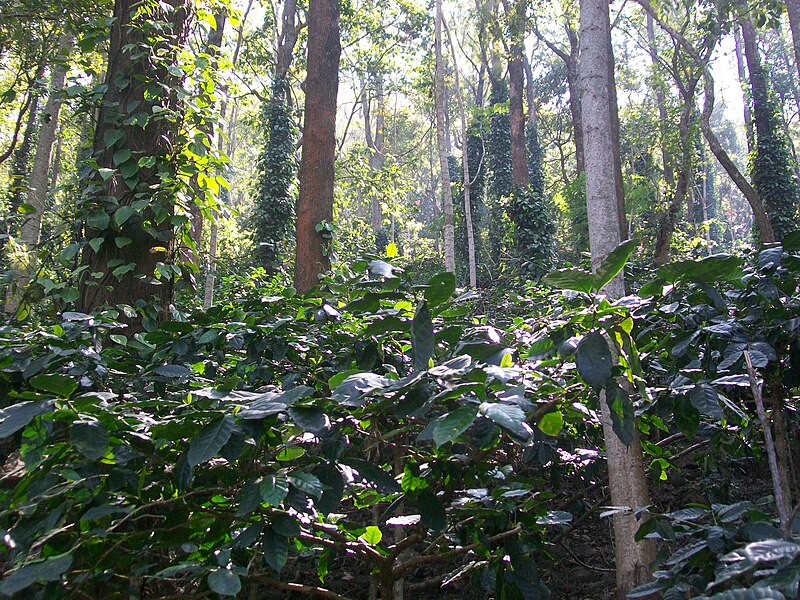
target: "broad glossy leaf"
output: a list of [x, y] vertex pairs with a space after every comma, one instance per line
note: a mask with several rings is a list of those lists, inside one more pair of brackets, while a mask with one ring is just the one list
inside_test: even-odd
[[368, 273], [371, 278], [379, 278], [377, 277], [391, 278], [395, 278], [394, 271], [397, 269], [385, 261], [379, 260], [372, 260], [368, 266]]
[[306, 494], [318, 500], [322, 496], [323, 490], [323, 485], [315, 475], [302, 471], [296, 471], [286, 477], [288, 482], [297, 489]]
[[593, 286], [595, 290], [600, 290], [612, 280], [624, 267], [630, 255], [636, 247], [636, 243], [632, 238], [621, 243], [605, 257], [596, 271], [593, 277]]
[[386, 388], [393, 383], [391, 379], [372, 373], [359, 373], [347, 377], [341, 384], [337, 386], [332, 395], [333, 400], [347, 406], [356, 407], [364, 404], [366, 395], [374, 390]]
[[379, 527], [375, 526], [368, 526], [365, 532], [359, 538], [371, 546], [377, 546], [383, 538], [383, 535]]
[[800, 554], [800, 544], [779, 539], [768, 540], [760, 541], [749, 544], [743, 549], [742, 554], [749, 560], [753, 562], [772, 562], [784, 559], [792, 560]]
[[705, 383], [697, 383], [689, 392], [689, 397], [692, 404], [700, 413], [718, 420], [724, 418], [724, 413], [720, 405], [718, 393], [713, 387]]
[[223, 596], [236, 596], [241, 590], [241, 581], [238, 575], [228, 569], [220, 568], [209, 573], [208, 578], [208, 584], [210, 589], [214, 592]]
[[359, 476], [374, 486], [381, 493], [394, 493], [402, 491], [400, 484], [388, 473], [373, 463], [364, 460], [351, 458], [342, 459], [343, 463], [351, 467], [357, 471]]
[[612, 374], [612, 356], [606, 339], [600, 332], [590, 332], [579, 343], [576, 356], [576, 365], [580, 375], [596, 392], [606, 385]]
[[439, 532], [444, 530], [447, 524], [445, 508], [440, 501], [431, 490], [426, 489], [419, 493], [417, 500], [417, 505], [420, 512], [422, 522], [429, 528], [435, 532]]
[[109, 437], [108, 432], [104, 426], [100, 423], [79, 423], [72, 424], [70, 431], [70, 438], [77, 450], [88, 459], [93, 460], [97, 460], [107, 452], [109, 444]]
[[785, 595], [779, 591], [768, 588], [758, 588], [743, 589], [743, 588], [731, 590], [715, 594], [707, 599], [709, 600], [786, 600]]
[[329, 417], [320, 409], [312, 407], [293, 407], [288, 410], [289, 415], [296, 425], [311, 433], [318, 435], [330, 429], [331, 425]]
[[204, 427], [198, 435], [191, 441], [187, 455], [187, 461], [189, 465], [193, 467], [209, 460], [218, 454], [220, 450], [227, 442], [230, 437], [234, 427], [234, 420], [232, 415], [226, 415], [213, 421]]
[[532, 433], [531, 429], [525, 421], [525, 414], [518, 406], [506, 404], [485, 402], [480, 405], [479, 409], [482, 414], [509, 432], [514, 436], [520, 439], [525, 440], [529, 439]]
[[713, 284], [721, 280], [728, 280], [741, 277], [743, 273], [741, 267], [742, 259], [738, 257], [724, 254], [717, 254], [697, 260], [687, 260], [671, 262], [659, 268], [657, 272], [659, 277], [668, 283], [674, 283], [681, 279], [686, 279]]
[[606, 388], [606, 401], [611, 413], [612, 425], [613, 430], [619, 439], [628, 447], [632, 444], [634, 437], [636, 424], [633, 404], [627, 391], [612, 381]]
[[45, 560], [28, 563], [5, 575], [4, 579], [0, 585], [0, 594], [10, 596], [28, 587], [38, 581], [57, 581], [70, 567], [73, 561], [71, 554], [62, 554]]
[[287, 561], [288, 557], [288, 538], [275, 532], [271, 527], [264, 531], [262, 538], [262, 546], [264, 553], [264, 558], [268, 565], [273, 568], [276, 572], [280, 573]]
[[69, 398], [74, 391], [78, 388], [79, 384], [75, 379], [67, 375], [57, 374], [40, 374], [28, 380], [32, 387], [42, 391], [54, 394], [63, 398]]
[[26, 426], [36, 416], [52, 411], [54, 406], [54, 400], [43, 400], [41, 401], [27, 401], [11, 405], [0, 411], [0, 439], [7, 437]]
[[434, 339], [434, 333], [431, 315], [426, 302], [422, 301], [418, 306], [415, 312], [411, 327], [411, 336], [413, 367], [415, 371], [420, 371], [428, 369], [430, 359], [433, 357], [435, 344]]
[[285, 498], [289, 490], [289, 484], [285, 477], [273, 474], [264, 476], [259, 484], [258, 488], [262, 501], [274, 506], [278, 506]]
[[545, 414], [539, 421], [537, 425], [541, 431], [547, 435], [554, 437], [558, 436], [563, 426], [564, 421], [563, 414], [559, 411], [554, 411]]
[[564, 290], [569, 290], [591, 294], [593, 288], [594, 278], [591, 272], [575, 267], [552, 271], [546, 275], [543, 279], [545, 283], [553, 287]]
[[449, 300], [456, 288], [456, 279], [454, 273], [444, 272], [433, 276], [428, 282], [424, 293], [427, 304], [431, 307], [435, 307]]
[[437, 448], [458, 438], [458, 436], [469, 428], [474, 421], [477, 415], [477, 406], [463, 406], [454, 410], [437, 420], [436, 424], [433, 431], [433, 439]]

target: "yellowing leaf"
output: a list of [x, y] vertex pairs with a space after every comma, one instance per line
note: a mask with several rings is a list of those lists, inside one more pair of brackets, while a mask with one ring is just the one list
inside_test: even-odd
[[398, 249], [395, 243], [392, 242], [387, 245], [386, 250], [386, 254], [387, 258], [392, 258], [397, 256], [398, 254]]

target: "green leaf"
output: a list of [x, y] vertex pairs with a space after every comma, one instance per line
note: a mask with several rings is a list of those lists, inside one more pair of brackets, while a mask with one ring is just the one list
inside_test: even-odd
[[424, 293], [427, 304], [431, 307], [435, 307], [449, 300], [456, 288], [456, 279], [454, 273], [444, 272], [433, 276], [428, 282]]
[[767, 588], [734, 589], [718, 593], [708, 597], [708, 600], [786, 600], [785, 595], [778, 591], [767, 587]]
[[285, 498], [289, 492], [288, 481], [284, 477], [271, 474], [265, 476], [261, 481], [258, 488], [261, 498], [265, 502], [273, 506], [278, 506]]
[[543, 279], [545, 283], [558, 289], [569, 290], [586, 293], [588, 294], [592, 292], [594, 280], [593, 275], [588, 271], [576, 267], [555, 270], [547, 274]]
[[718, 393], [714, 388], [706, 383], [697, 383], [689, 392], [689, 396], [691, 403], [700, 413], [718, 420], [723, 418], [724, 414], [720, 405]]
[[115, 224], [120, 227], [126, 223], [130, 218], [132, 216], [137, 213], [135, 209], [128, 205], [121, 206], [114, 212], [113, 217]]
[[373, 463], [360, 459], [346, 458], [341, 461], [356, 470], [361, 478], [374, 485], [378, 492], [388, 494], [402, 491], [401, 487], [395, 479], [388, 473]]
[[108, 168], [99, 168], [98, 172], [103, 180], [104, 181], [106, 181], [112, 177], [113, 177], [116, 171], [114, 169]]
[[97, 460], [107, 452], [109, 444], [109, 437], [108, 432], [102, 424], [98, 423], [83, 423], [79, 422], [72, 425], [70, 429], [70, 439], [80, 453], [87, 458], [91, 460]]
[[290, 484], [302, 492], [319, 500], [323, 492], [323, 486], [319, 479], [313, 474], [301, 471], [295, 471], [286, 478]]
[[607, 341], [600, 332], [590, 332], [579, 343], [576, 356], [576, 365], [580, 375], [596, 392], [605, 386], [612, 374], [612, 356]]
[[209, 460], [214, 457], [229, 439], [234, 427], [234, 420], [232, 415], [226, 415], [213, 421], [204, 427], [199, 434], [192, 439], [187, 455], [187, 461], [189, 465], [193, 467]]
[[698, 260], [687, 260], [671, 262], [659, 268], [657, 272], [658, 276], [668, 283], [674, 283], [682, 279], [686, 279], [714, 284], [722, 280], [729, 280], [740, 278], [743, 274], [741, 267], [742, 261], [740, 257], [722, 254], [717, 254]]
[[40, 374], [30, 379], [29, 384], [38, 390], [54, 394], [63, 398], [69, 398], [79, 385], [75, 379], [69, 376], [60, 374]]
[[132, 156], [131, 150], [127, 149], [121, 149], [114, 152], [112, 160], [113, 160], [114, 164], [118, 166], [128, 161]]
[[610, 410], [613, 430], [619, 439], [628, 447], [632, 444], [634, 438], [636, 425], [635, 420], [635, 413], [633, 404], [627, 391], [614, 382], [610, 382], [606, 389], [606, 402]]
[[89, 245], [95, 253], [99, 252], [101, 246], [104, 243], [105, 239], [101, 237], [97, 237], [88, 241]]
[[348, 377], [340, 384], [335, 389], [332, 395], [333, 400], [347, 406], [354, 407], [361, 406], [365, 401], [365, 396], [372, 391], [385, 388], [392, 384], [392, 380], [383, 376], [372, 373], [358, 373]]
[[293, 422], [303, 429], [316, 435], [319, 435], [325, 431], [329, 430], [331, 425], [329, 417], [320, 409], [312, 407], [306, 407], [298, 408], [292, 407], [287, 411]]
[[264, 553], [264, 558], [269, 566], [279, 573], [285, 565], [288, 559], [288, 537], [276, 533], [271, 527], [264, 531], [262, 538], [262, 546]]
[[208, 574], [208, 584], [210, 589], [214, 592], [223, 596], [236, 596], [241, 590], [242, 585], [238, 575], [228, 569], [217, 569]]
[[554, 411], [545, 414], [539, 421], [537, 425], [541, 431], [547, 435], [554, 437], [558, 436], [563, 426], [564, 421], [563, 414], [559, 411]]
[[125, 135], [124, 131], [119, 130], [115, 129], [108, 129], [104, 132], [103, 139], [104, 143], [107, 148], [111, 148], [118, 142], [124, 139]]
[[479, 407], [480, 412], [484, 415], [519, 439], [526, 440], [531, 437], [532, 431], [525, 421], [525, 414], [519, 406], [507, 404], [483, 402]]
[[384, 261], [380, 260], [372, 260], [368, 266], [368, 273], [370, 277], [374, 279], [379, 277], [390, 278], [395, 278], [394, 271], [399, 269]]
[[439, 532], [444, 530], [447, 524], [445, 508], [432, 491], [425, 489], [418, 495], [417, 504], [419, 510], [422, 522], [430, 529], [435, 532]]
[[477, 406], [462, 406], [441, 417], [436, 423], [433, 432], [433, 439], [437, 448], [445, 444], [454, 440], [471, 426], [477, 415]]
[[98, 230], [103, 230], [107, 228], [110, 222], [110, 216], [106, 211], [101, 209], [95, 212], [88, 216], [86, 220], [88, 225], [92, 228]]
[[624, 267], [630, 255], [636, 247], [636, 243], [633, 239], [629, 239], [622, 242], [604, 258], [593, 277], [593, 285], [594, 289], [599, 290], [609, 283]]
[[417, 306], [411, 327], [411, 335], [413, 367], [415, 371], [420, 371], [428, 369], [430, 359], [433, 357], [435, 344], [433, 325], [430, 312], [428, 308], [427, 303], [424, 301]]
[[17, 431], [28, 425], [31, 420], [39, 415], [52, 411], [54, 404], [54, 400], [43, 400], [41, 401], [29, 401], [17, 403], [0, 410], [0, 439], [8, 437]]
[[5, 577], [0, 586], [0, 594], [10, 596], [28, 587], [38, 581], [56, 581], [60, 579], [61, 575], [69, 569], [72, 563], [72, 556], [68, 554], [61, 554], [42, 561], [28, 563], [9, 573], [5, 572]]
[[360, 536], [360, 540], [361, 539], [371, 546], [377, 546], [382, 539], [383, 535], [379, 527], [375, 526], [367, 526], [365, 533]]

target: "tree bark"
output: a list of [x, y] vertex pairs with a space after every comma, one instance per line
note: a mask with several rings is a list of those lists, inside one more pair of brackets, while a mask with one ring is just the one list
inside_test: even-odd
[[750, 107], [750, 100], [748, 90], [748, 80], [745, 68], [742, 45], [742, 39], [740, 27], [734, 23], [733, 31], [734, 35], [734, 46], [737, 64], [737, 72], [743, 98], [743, 111], [748, 153], [752, 151], [754, 147], [754, 139], [753, 122]]
[[[580, 0], [581, 54], [580, 76], [584, 139], [586, 155], [586, 195], [592, 262], [594, 269], [621, 240], [620, 224], [617, 212], [614, 154], [620, 150], [614, 145], [609, 84], [609, 70], [613, 67], [610, 52], [610, 27], [608, 3], [604, 0]], [[617, 588], [617, 598], [624, 599], [628, 590], [649, 580], [648, 566], [655, 557], [655, 547], [652, 540], [635, 541], [638, 524], [632, 511], [650, 505], [650, 501], [638, 433], [629, 449], [622, 443], [613, 431], [609, 409], [602, 394], [600, 402], [609, 473], [609, 482], [612, 503], [617, 506], [628, 506], [631, 511], [616, 514], [613, 518]], [[617, 298], [624, 294], [624, 284], [621, 274], [607, 286], [606, 293], [612, 298]]]
[[765, 243], [775, 242], [775, 236], [762, 201], [758, 193], [741, 173], [722, 146], [711, 126], [710, 121], [714, 105], [714, 82], [708, 70], [705, 75], [704, 106], [701, 118], [701, 128], [711, 151], [747, 200], [751, 208], [760, 238]]
[[800, 0], [785, 0], [792, 37], [792, 41], [796, 63], [795, 66], [798, 71], [798, 76], [800, 79]]
[[654, 85], [656, 100], [659, 116], [659, 128], [662, 158], [662, 165], [665, 181], [671, 189], [674, 185], [674, 175], [671, 158], [667, 150], [669, 115], [666, 107], [666, 103], [664, 87], [659, 76], [655, 74], [659, 68], [658, 51], [654, 28], [654, 21], [651, 13], [646, 13], [646, 23], [648, 39], [648, 47], [654, 73], [657, 79]]
[[[168, 111], [179, 111], [181, 106], [177, 91], [181, 78], [170, 73], [165, 64], [170, 56], [176, 58], [188, 38], [189, 16], [182, 0], [166, 0], [171, 9], [159, 8], [157, 13], [145, 18], [137, 14], [139, 0], [116, 0], [114, 10], [115, 22], [111, 31], [106, 82], [108, 88], [98, 112], [98, 121], [93, 140], [94, 157], [99, 167], [114, 172], [106, 181], [97, 176], [89, 183], [87, 199], [82, 207], [85, 219], [85, 237], [89, 242], [84, 248], [82, 259], [83, 272], [79, 285], [78, 311], [92, 312], [104, 306], [148, 304], [156, 310], [141, 309], [150, 320], [167, 317], [174, 290], [174, 278], [165, 276], [160, 280], [154, 276], [158, 263], [169, 264], [175, 262], [177, 247], [172, 216], [176, 199], [172, 185], [164, 185], [166, 179], [174, 180], [173, 143], [178, 132], [178, 122], [149, 115], [145, 124], [124, 122], [138, 116], [153, 114], [153, 106]], [[155, 50], [162, 60], [154, 64], [151, 58], [152, 48], [148, 36], [152, 18], [159, 21], [159, 35], [164, 39]], [[137, 167], [127, 179], [122, 174], [122, 165], [130, 165], [144, 157], [156, 157], [157, 165]], [[143, 327], [141, 321], [130, 319], [128, 333], [133, 333]], [[153, 81], [159, 81], [158, 94], [152, 94]], [[133, 209], [133, 213], [124, 218], [119, 217]], [[146, 199], [144, 206], [132, 204]], [[142, 47], [149, 47], [150, 52], [142, 52]]]
[[447, 31], [454, 68], [455, 80], [455, 92], [458, 99], [458, 104], [461, 128], [462, 148], [463, 191], [464, 197], [464, 210], [467, 244], [469, 287], [477, 288], [477, 275], [475, 242], [471, 201], [471, 190], [472, 184], [468, 145], [469, 137], [466, 114], [465, 103], [460, 84], [460, 74], [450, 31], [448, 27]]
[[336, 116], [341, 48], [339, 29], [339, 0], [310, 0], [308, 14], [308, 37], [306, 91], [302, 150], [299, 174], [299, 196], [297, 205], [295, 287], [298, 293], [305, 293], [318, 283], [318, 276], [330, 269], [330, 261], [327, 252], [327, 240], [317, 228], [320, 224], [333, 222], [334, 176], [336, 144]]
[[5, 311], [10, 314], [17, 314], [23, 297], [35, 274], [43, 215], [47, 204], [53, 148], [55, 143], [62, 100], [59, 96], [64, 87], [67, 71], [66, 59], [73, 42], [72, 35], [64, 34], [59, 45], [59, 56], [52, 70], [48, 98], [41, 114], [41, 125], [28, 186], [27, 203], [34, 211], [26, 215], [19, 232], [20, 256], [25, 256], [20, 264], [14, 265], [14, 282], [10, 288], [6, 300]]
[[[370, 169], [370, 174], [374, 181], [382, 170], [385, 162], [385, 116], [383, 86], [383, 75], [375, 72], [374, 76], [375, 86], [375, 100], [376, 104], [375, 113], [374, 135], [373, 133], [371, 100], [368, 96], [366, 85], [362, 97], [362, 104], [364, 116], [365, 135], [369, 154], [368, 164]], [[370, 223], [376, 236], [382, 227], [383, 220], [380, 191], [373, 185], [370, 191]]]
[[509, 85], [509, 114], [511, 137], [512, 175], [514, 187], [525, 189], [530, 184], [527, 160], [523, 96], [524, 84], [524, 44], [525, 4], [524, 0], [514, 0], [513, 3], [504, 2], [510, 23], [511, 42], [510, 47], [510, 55], [508, 63]]
[[435, 71], [434, 82], [437, 146], [441, 176], [443, 203], [444, 225], [443, 237], [444, 241], [444, 264], [446, 271], [455, 273], [454, 230], [454, 217], [452, 195], [447, 152], [447, 122], [445, 112], [445, 95], [444, 68], [442, 52], [442, 0], [436, 0], [435, 33]]

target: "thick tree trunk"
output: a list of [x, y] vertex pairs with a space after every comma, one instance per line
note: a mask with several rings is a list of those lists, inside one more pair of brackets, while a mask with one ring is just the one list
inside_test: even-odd
[[65, 34], [61, 39], [59, 51], [59, 59], [52, 69], [48, 98], [41, 115], [41, 125], [28, 186], [27, 203], [33, 211], [25, 216], [18, 238], [24, 258], [21, 263], [13, 266], [14, 280], [6, 299], [5, 311], [10, 314], [17, 314], [22, 298], [35, 274], [43, 215], [46, 208], [53, 149], [57, 134], [59, 117], [62, 101], [60, 94], [64, 87], [67, 72], [66, 57], [73, 42], [72, 36]]
[[796, 65], [795, 66], [798, 71], [798, 76], [800, 79], [800, 0], [785, 0], [791, 32]]
[[454, 231], [454, 217], [452, 195], [447, 153], [447, 122], [445, 112], [445, 97], [444, 68], [442, 52], [442, 24], [443, 20], [441, 0], [436, 0], [435, 33], [435, 72], [434, 81], [437, 146], [441, 176], [444, 222], [444, 257], [445, 269], [450, 272], [455, 272]]
[[[609, 9], [606, 0], [581, 0], [581, 62], [580, 75], [584, 138], [586, 157], [586, 195], [592, 262], [595, 269], [607, 254], [617, 246], [621, 238], [620, 225], [617, 211], [614, 154], [620, 148], [614, 146], [609, 84], [609, 71], [611, 67]], [[648, 566], [655, 557], [655, 547], [652, 540], [635, 541], [635, 534], [639, 526], [632, 511], [647, 506], [651, 503], [649, 496], [638, 434], [630, 447], [626, 447], [613, 432], [609, 408], [602, 396], [600, 401], [609, 473], [609, 481], [612, 505], [629, 507], [631, 512], [619, 513], [613, 517], [617, 582], [617, 597], [623, 599], [629, 590], [649, 579]], [[612, 299], [624, 295], [624, 281], [619, 276], [606, 287], [606, 292]]]
[[339, 29], [339, 0], [310, 0], [308, 14], [308, 43], [305, 109], [302, 152], [299, 175], [299, 196], [297, 205], [295, 287], [299, 293], [305, 293], [318, 282], [318, 276], [330, 269], [330, 262], [327, 252], [327, 240], [317, 228], [320, 224], [333, 222], [334, 173], [336, 145], [336, 116], [341, 48]]
[[[163, 186], [166, 171], [173, 166], [173, 144], [178, 125], [171, 120], [150, 116], [143, 127], [135, 116], [152, 114], [151, 108], [157, 106], [167, 111], [180, 110], [180, 103], [176, 89], [181, 79], [169, 72], [164, 62], [153, 64], [149, 52], [141, 52], [141, 48], [150, 44], [146, 36], [151, 23], [140, 16], [132, 17], [140, 3], [136, 0], [116, 0], [114, 10], [116, 20], [111, 32], [106, 82], [108, 89], [99, 110], [93, 145], [95, 159], [99, 167], [114, 173], [106, 181], [97, 176], [89, 184], [90, 196], [84, 204], [86, 245], [82, 257], [83, 271], [77, 308], [83, 312], [92, 312], [102, 307], [120, 304], [135, 305], [139, 300], [152, 305], [160, 315], [145, 310], [149, 319], [166, 318], [174, 289], [172, 277], [159, 279], [153, 276], [159, 263], [173, 264], [177, 252], [172, 214], [176, 200], [169, 188]], [[162, 57], [176, 56], [188, 37], [189, 19], [182, 0], [167, 0], [170, 10], [159, 9], [159, 14], [147, 18], [160, 20], [159, 32], [166, 40], [160, 50]], [[139, 158], [156, 158], [154, 166], [135, 166]], [[141, 322], [130, 320], [128, 332], [133, 333], [141, 327]], [[159, 81], [159, 94], [153, 95], [153, 81]], [[144, 199], [148, 200], [145, 206], [132, 205]], [[127, 119], [136, 121], [128, 125], [119, 125]]]

